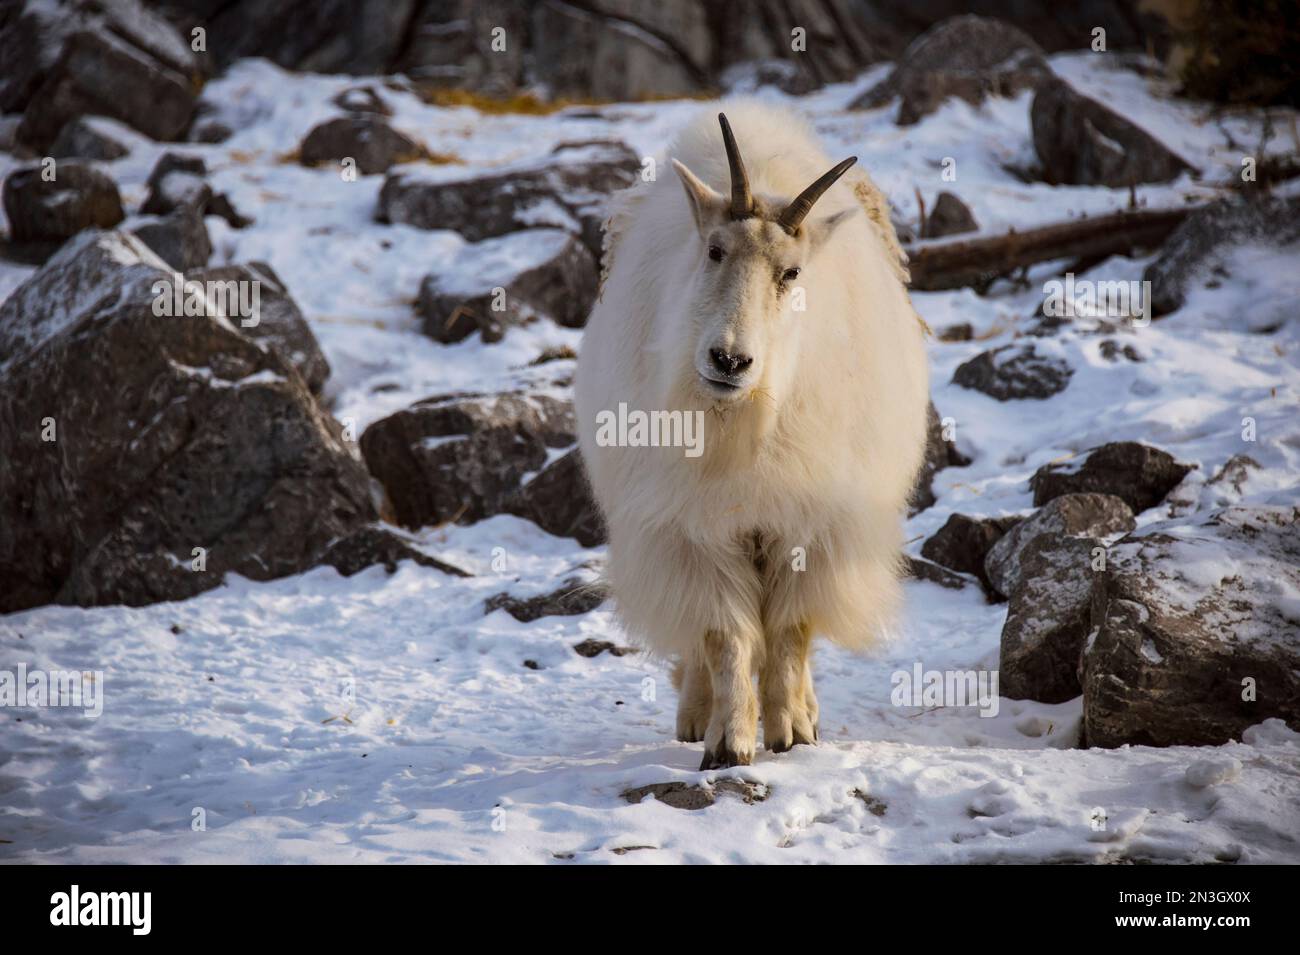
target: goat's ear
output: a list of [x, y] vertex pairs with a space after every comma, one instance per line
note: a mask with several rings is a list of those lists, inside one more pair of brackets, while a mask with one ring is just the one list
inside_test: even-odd
[[825, 244], [842, 223], [858, 210], [852, 207], [832, 214], [832, 215], [816, 220], [805, 226], [808, 233], [812, 249], [815, 251]]
[[703, 182], [683, 164], [674, 158], [671, 163], [682, 183], [688, 198], [698, 228], [702, 234], [713, 222], [722, 209], [725, 201], [722, 195]]

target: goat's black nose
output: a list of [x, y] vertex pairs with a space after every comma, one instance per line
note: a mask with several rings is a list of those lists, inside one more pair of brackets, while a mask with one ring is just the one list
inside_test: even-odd
[[709, 353], [713, 367], [724, 376], [733, 377], [742, 372], [752, 364], [753, 359], [749, 356], [725, 352], [720, 349], [712, 348]]

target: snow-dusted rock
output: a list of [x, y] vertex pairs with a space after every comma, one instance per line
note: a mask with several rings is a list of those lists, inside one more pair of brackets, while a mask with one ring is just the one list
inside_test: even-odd
[[319, 395], [330, 373], [329, 365], [312, 330], [282, 279], [267, 263], [258, 261], [246, 264], [197, 269], [188, 273], [185, 279], [204, 283], [257, 282], [258, 310], [255, 323], [245, 324], [245, 317], [238, 319], [240, 331], [247, 336], [276, 349], [294, 366], [314, 395]]
[[1138, 442], [1113, 442], [1089, 450], [1083, 458], [1044, 465], [1029, 479], [1035, 506], [1041, 506], [1064, 494], [1092, 492], [1117, 496], [1123, 500], [1135, 514], [1161, 503], [1192, 469], [1190, 465], [1179, 462], [1163, 450]]
[[381, 189], [378, 212], [381, 221], [406, 224], [425, 229], [454, 229], [472, 242], [503, 235], [523, 228], [541, 226], [562, 228], [580, 236], [593, 254], [599, 256], [604, 197], [635, 182], [641, 167], [639, 157], [623, 143], [608, 141], [579, 144], [562, 144], [543, 160], [516, 164], [486, 175], [479, 172], [417, 167], [390, 172]]
[[392, 530], [380, 524], [373, 524], [362, 527], [331, 543], [321, 557], [320, 564], [332, 566], [343, 576], [351, 576], [371, 566], [382, 565], [390, 574], [396, 571], [399, 561], [411, 560], [421, 566], [430, 567], [456, 577], [473, 576], [461, 568], [425, 554]]
[[1053, 184], [1094, 185], [1125, 187], [1135, 183], [1164, 182], [1174, 179], [1192, 168], [1187, 162], [1133, 122], [1099, 102], [1076, 91], [1063, 80], [1055, 79], [1039, 88], [1031, 108], [1033, 141], [1045, 181]]
[[440, 264], [439, 271], [427, 276], [421, 284], [417, 308], [423, 318], [423, 333], [438, 341], [448, 343], [459, 341], [478, 330], [484, 341], [499, 341], [509, 326], [518, 325], [538, 317], [547, 317], [566, 327], [583, 327], [594, 302], [598, 286], [598, 270], [594, 257], [576, 236], [559, 229], [534, 229], [466, 245], [453, 260]]
[[506, 394], [454, 394], [426, 399], [370, 425], [359, 441], [368, 468], [383, 486], [397, 523], [410, 528], [452, 521], [469, 523], [509, 510], [508, 502], [528, 473], [539, 471], [549, 461], [548, 449], [560, 449], [574, 443], [575, 426], [572, 404], [546, 395]]
[[1113, 495], [1093, 493], [1071, 493], [1054, 498], [1029, 517], [1011, 528], [989, 548], [984, 563], [984, 577], [996, 592], [1004, 596], [1011, 596], [1022, 579], [1022, 560], [1028, 545], [1035, 537], [1046, 535], [1103, 538], [1131, 531], [1135, 525], [1133, 512], [1123, 500]]
[[111, 161], [129, 155], [129, 148], [107, 127], [111, 125], [99, 117], [78, 116], [66, 122], [50, 146], [49, 154], [56, 158], [77, 158], [96, 161]]
[[1167, 239], [1158, 257], [1146, 268], [1143, 278], [1151, 283], [1151, 311], [1157, 317], [1181, 308], [1190, 290], [1198, 283], [1210, 280], [1215, 267], [1221, 265], [1225, 255], [1243, 243], [1260, 242], [1282, 246], [1300, 241], [1300, 197], [1267, 197], [1250, 200], [1221, 200], [1191, 214]]
[[136, 605], [191, 596], [220, 584], [228, 571], [263, 580], [308, 569], [328, 543], [375, 518], [365, 471], [343, 443], [338, 424], [321, 412], [298, 373], [275, 349], [263, 348], [224, 319], [208, 315], [158, 315], [154, 284], [172, 277], [158, 258], [132, 236], [116, 232], [85, 234], [71, 241], [0, 307], [0, 353], [9, 357], [0, 374], [0, 493], [0, 613], [50, 602]]
[[1073, 374], [1073, 369], [1063, 359], [1039, 354], [1034, 345], [1006, 345], [979, 354], [957, 367], [951, 381], [963, 387], [982, 392], [1000, 401], [1023, 399], [1046, 399], [1065, 390]]
[[951, 570], [976, 576], [989, 591], [993, 591], [985, 569], [985, 559], [990, 550], [1002, 537], [1023, 519], [1018, 516], [987, 518], [973, 518], [960, 513], [953, 513], [939, 530], [924, 542], [921, 551], [923, 557]]
[[0, 22], [0, 58], [5, 62], [5, 81], [0, 83], [0, 112], [25, 112], [17, 137], [35, 150], [46, 151], [69, 121], [84, 115], [98, 114], [119, 120], [157, 140], [179, 138], [191, 119], [204, 71], [203, 62], [171, 24], [136, 0], [94, 3], [83, 0], [28, 0], [14, 5]]
[[961, 467], [970, 464], [970, 459], [957, 449], [955, 443], [945, 437], [942, 419], [931, 401], [927, 411], [927, 441], [925, 453], [911, 497], [911, 512], [915, 514], [933, 505], [936, 499], [932, 489], [933, 478], [938, 471], [949, 466]]
[[1099, 539], [1043, 533], [1030, 539], [1018, 555], [1022, 572], [1017, 586], [1012, 590], [1001, 638], [999, 670], [1001, 694], [1013, 698], [1058, 703], [1077, 697], [1081, 691], [1077, 673], [1080, 654], [1090, 629], [1091, 609], [1096, 589], [1103, 584], [1104, 571], [1098, 570]]
[[46, 180], [44, 165], [19, 168], [7, 176], [3, 185], [3, 203], [12, 239], [17, 242], [60, 243], [86, 228], [110, 228], [123, 220], [124, 213], [118, 189], [111, 178], [91, 164], [70, 160], [55, 163], [53, 180]]
[[1246, 507], [1237, 505], [1190, 521], [1171, 521], [1150, 526], [1110, 548], [1104, 588], [1095, 594], [1092, 615], [1094, 635], [1089, 638], [1081, 659], [1086, 739], [1089, 745], [1112, 747], [1126, 743], [1154, 745], [1216, 745], [1238, 737], [1248, 728], [1269, 718], [1280, 718], [1293, 728], [1300, 728], [1300, 508], [1292, 506]]
[[225, 194], [215, 192], [206, 181], [206, 164], [201, 157], [168, 151], [160, 157], [154, 166], [146, 183], [148, 192], [140, 210], [143, 214], [166, 215], [182, 209], [193, 211], [201, 216], [216, 215], [226, 220], [233, 228], [240, 229], [250, 224], [250, 220], [236, 212]]
[[386, 172], [391, 166], [420, 159], [427, 153], [422, 146], [410, 137], [393, 128], [382, 116], [357, 113], [328, 120], [312, 128], [299, 146], [299, 160], [304, 165], [316, 165], [352, 159], [361, 175], [372, 175]]
[[202, 217], [191, 209], [182, 207], [166, 216], [154, 217], [133, 227], [131, 231], [167, 264], [178, 271], [187, 271], [205, 266], [212, 254], [211, 241]]
[[901, 98], [896, 121], [900, 125], [911, 125], [938, 109], [945, 99], [955, 96], [977, 106], [988, 96], [1013, 96], [1024, 90], [1035, 88], [1051, 75], [1039, 45], [1018, 27], [1004, 21], [971, 14], [944, 19], [911, 42], [894, 71], [883, 81], [854, 101], [850, 108], [867, 109], [883, 106], [896, 97]]
[[502, 608], [517, 620], [527, 623], [545, 616], [560, 616], [584, 614], [601, 605], [608, 597], [607, 591], [600, 585], [569, 577], [562, 586], [551, 592], [527, 598], [516, 597], [508, 593], [500, 593], [488, 598], [484, 603], [485, 614]]
[[602, 519], [590, 490], [579, 450], [574, 448], [549, 463], [523, 484], [507, 503], [507, 509], [512, 513], [530, 520], [553, 535], [572, 537], [585, 547], [597, 546], [606, 540]]

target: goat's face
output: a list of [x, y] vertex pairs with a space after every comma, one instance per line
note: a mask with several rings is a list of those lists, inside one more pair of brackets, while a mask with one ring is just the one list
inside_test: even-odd
[[680, 292], [687, 297], [685, 316], [695, 388], [706, 400], [725, 404], [760, 390], [768, 400], [775, 401], [797, 363], [798, 345], [797, 324], [790, 319], [797, 299], [801, 273], [849, 212], [803, 221], [813, 203], [853, 162], [848, 160], [826, 174], [800, 196], [786, 203], [752, 195], [728, 124], [720, 117], [732, 173], [732, 195], [728, 199], [706, 184], [678, 161], [673, 163], [690, 203], [700, 242], [691, 244], [698, 256], [692, 282]]

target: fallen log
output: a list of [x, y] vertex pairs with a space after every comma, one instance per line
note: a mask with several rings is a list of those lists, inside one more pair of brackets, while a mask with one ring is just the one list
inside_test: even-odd
[[1090, 260], [1117, 254], [1127, 254], [1157, 245], [1198, 206], [1189, 206], [1183, 208], [1127, 210], [1101, 216], [1080, 218], [1021, 231], [1013, 230], [997, 236], [916, 242], [906, 247], [913, 291], [938, 291], [970, 286], [983, 291], [996, 279], [1038, 262], [1060, 259]]

